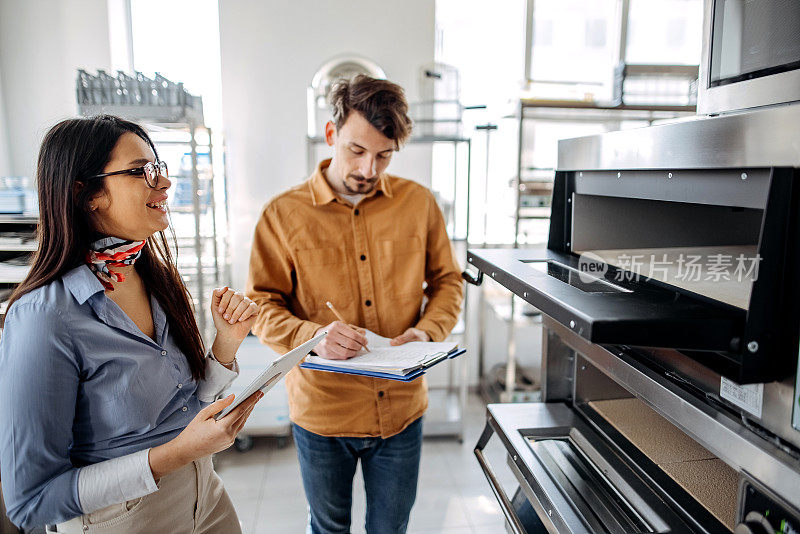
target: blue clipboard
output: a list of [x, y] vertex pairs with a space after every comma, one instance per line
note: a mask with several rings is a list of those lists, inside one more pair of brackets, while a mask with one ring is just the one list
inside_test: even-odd
[[410, 382], [422, 376], [428, 369], [441, 362], [462, 355], [466, 352], [466, 348], [460, 348], [431, 362], [420, 368], [406, 375], [399, 375], [354, 369], [346, 369], [341, 367], [302, 362], [299, 366], [300, 368], [321, 371], [361, 376], [366, 376], [404, 382]]

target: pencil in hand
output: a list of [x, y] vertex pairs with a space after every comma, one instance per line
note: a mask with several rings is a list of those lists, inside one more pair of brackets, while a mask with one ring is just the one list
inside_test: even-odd
[[[361, 330], [360, 328], [349, 324], [343, 317], [330, 301], [326, 301], [326, 305], [332, 312], [339, 321], [346, 324], [352, 328], [357, 331]], [[366, 344], [364, 344], [363, 347], [365, 350], [369, 351], [369, 350]]]
[[347, 322], [333, 305], [330, 301], [326, 301], [326, 306], [331, 310], [338, 320], [346, 324], [347, 324]]

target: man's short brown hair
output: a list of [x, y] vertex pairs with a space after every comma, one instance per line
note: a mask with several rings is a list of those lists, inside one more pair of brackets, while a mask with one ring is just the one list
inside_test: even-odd
[[396, 84], [385, 80], [374, 78], [360, 74], [351, 79], [338, 80], [332, 87], [328, 98], [333, 114], [333, 121], [337, 129], [342, 128], [352, 110], [362, 114], [366, 120], [386, 137], [396, 142], [398, 148], [407, 140], [411, 133], [412, 127], [412, 122], [408, 115], [408, 107], [403, 88]]

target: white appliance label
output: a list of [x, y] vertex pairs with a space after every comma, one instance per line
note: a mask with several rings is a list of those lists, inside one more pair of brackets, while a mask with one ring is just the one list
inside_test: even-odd
[[760, 419], [762, 414], [763, 390], [763, 384], [740, 385], [723, 377], [721, 378], [720, 393], [721, 397], [746, 411]]

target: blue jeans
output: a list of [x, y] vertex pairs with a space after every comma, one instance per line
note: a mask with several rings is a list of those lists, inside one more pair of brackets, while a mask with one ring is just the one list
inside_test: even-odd
[[389, 438], [324, 437], [313, 433], [293, 424], [293, 434], [299, 460], [305, 493], [310, 507], [310, 525], [312, 534], [345, 534], [350, 532], [352, 500], [352, 486], [358, 460], [362, 462], [366, 499], [366, 533], [371, 534], [401, 534], [406, 532], [410, 511], [415, 501], [422, 443], [422, 418], [419, 418], [400, 433]]

